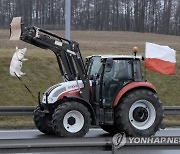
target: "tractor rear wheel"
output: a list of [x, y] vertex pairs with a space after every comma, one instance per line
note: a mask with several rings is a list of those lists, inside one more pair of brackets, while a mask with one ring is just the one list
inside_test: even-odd
[[139, 89], [128, 93], [122, 99], [119, 103], [116, 109], [115, 117], [116, 117], [117, 128], [122, 128], [126, 134], [126, 135], [131, 136], [140, 136], [138, 137], [145, 136], [150, 136], [154, 135], [159, 128], [163, 119], [163, 111], [162, 104], [156, 95], [151, 91], [143, 89]]
[[49, 135], [54, 135], [54, 131], [52, 125], [52, 116], [48, 114], [41, 115], [43, 114], [39, 112], [41, 112], [41, 109], [38, 105], [34, 111], [34, 122], [36, 127], [43, 133]]
[[90, 114], [88, 110], [83, 104], [76, 102], [72, 101], [74, 102], [66, 102], [58, 106], [53, 115], [53, 124], [54, 130], [56, 135], [64, 137], [81, 137], [85, 135], [89, 130], [89, 129], [91, 122], [91, 118]]

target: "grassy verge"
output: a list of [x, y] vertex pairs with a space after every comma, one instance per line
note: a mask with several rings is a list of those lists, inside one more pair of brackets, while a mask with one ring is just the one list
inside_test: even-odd
[[32, 116], [12, 116], [14, 117], [8, 116], [1, 116], [0, 119], [1, 123], [0, 121], [0, 129], [15, 129], [22, 128], [20, 129], [25, 128], [35, 128], [35, 127]]
[[[177, 58], [176, 75], [172, 76], [163, 75], [145, 70], [144, 71], [144, 77], [148, 80], [152, 82], [156, 87], [160, 98], [164, 105], [180, 105], [180, 87], [179, 89], [180, 81], [180, 53], [179, 55], [180, 47], [180, 37], [176, 36], [161, 35], [155, 34], [151, 34], [128, 32], [108, 32], [80, 31], [72, 32], [72, 39], [80, 43], [80, 46], [83, 57], [90, 55], [97, 54], [131, 54], [132, 49], [135, 45], [139, 47], [140, 54], [144, 55], [145, 42], [151, 42], [159, 44], [168, 45], [173, 48], [177, 51]], [[36, 102], [26, 90], [17, 78], [9, 76], [9, 65], [13, 54], [15, 50], [15, 46], [19, 46], [20, 48], [27, 47], [28, 49], [26, 56], [29, 60], [23, 64], [23, 70], [26, 74], [22, 79], [27, 85], [35, 96], [36, 98], [38, 91], [43, 92], [50, 86], [54, 84], [62, 81], [57, 64], [56, 59], [52, 52], [45, 50], [40, 49], [22, 42], [11, 42], [8, 40], [9, 32], [6, 30], [0, 30], [0, 98], [0, 106], [27, 106], [36, 105]], [[28, 117], [0, 117], [0, 128], [5, 127], [10, 127], [11, 125], [19, 127], [22, 126], [33, 126], [32, 117]], [[168, 125], [180, 125], [180, 119], [178, 122], [178, 118], [170, 117], [165, 117], [164, 123]], [[56, 31], [56, 33], [62, 36], [64, 35], [63, 32]]]

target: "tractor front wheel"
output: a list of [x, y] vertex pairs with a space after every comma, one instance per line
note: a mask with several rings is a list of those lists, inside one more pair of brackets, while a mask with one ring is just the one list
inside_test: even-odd
[[52, 125], [52, 116], [48, 114], [43, 114], [41, 113], [42, 111], [40, 107], [41, 106], [37, 106], [35, 110], [34, 111], [34, 122], [36, 127], [43, 133], [49, 135], [53, 135], [54, 133], [54, 131]]
[[56, 135], [63, 137], [81, 137], [85, 135], [88, 131], [90, 126], [91, 121], [91, 117], [89, 112], [88, 110], [83, 104], [76, 102], [72, 101], [74, 102], [66, 102], [58, 106], [53, 115], [53, 124], [54, 130]]

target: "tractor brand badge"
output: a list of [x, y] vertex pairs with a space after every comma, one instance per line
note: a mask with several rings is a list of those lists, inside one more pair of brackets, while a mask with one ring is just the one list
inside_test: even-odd
[[125, 133], [118, 133], [114, 135], [112, 140], [114, 147], [118, 149], [125, 145], [126, 143], [126, 137]]
[[72, 85], [67, 87], [69, 88], [67, 89], [74, 89], [78, 87], [77, 85]]

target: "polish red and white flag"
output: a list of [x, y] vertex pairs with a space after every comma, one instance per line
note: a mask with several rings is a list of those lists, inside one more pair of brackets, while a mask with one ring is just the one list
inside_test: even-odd
[[151, 43], [146, 42], [145, 57], [145, 68], [162, 74], [173, 75], [175, 74], [176, 54], [176, 51], [172, 49], [168, 46], [164, 46]]

